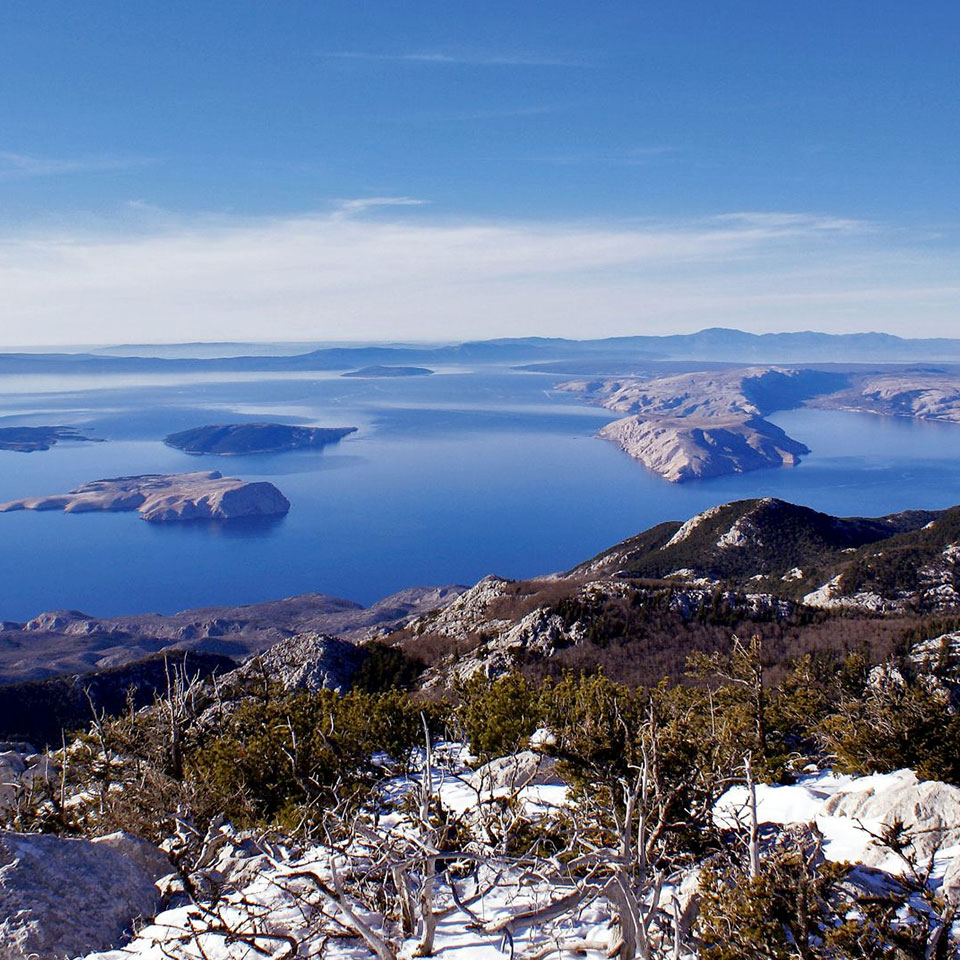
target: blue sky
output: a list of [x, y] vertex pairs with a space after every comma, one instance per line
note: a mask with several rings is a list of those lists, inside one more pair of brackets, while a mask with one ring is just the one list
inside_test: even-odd
[[721, 323], [753, 329], [886, 329], [910, 335], [960, 331], [957, 158], [960, 153], [960, 6], [945, 2], [593, 2], [226, 2], [8, 2], [0, 11], [0, 285], [8, 291], [2, 343], [75, 342], [121, 339], [404, 337], [665, 332]]

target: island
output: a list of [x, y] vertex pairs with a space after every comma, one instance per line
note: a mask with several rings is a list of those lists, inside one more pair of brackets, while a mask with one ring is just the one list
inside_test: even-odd
[[613, 412], [631, 414], [604, 426], [597, 436], [616, 442], [623, 451], [669, 481], [678, 482], [795, 464], [811, 450], [763, 417], [774, 410], [792, 408], [826, 392], [848, 387], [848, 375], [822, 371], [751, 367], [681, 374], [651, 379], [619, 378], [568, 381], [557, 386], [559, 390], [579, 392]]
[[0, 504], [0, 513], [23, 510], [60, 511], [65, 513], [138, 511], [143, 520], [156, 523], [199, 520], [231, 520], [241, 518], [286, 515], [291, 504], [274, 485], [268, 482], [251, 482], [225, 477], [218, 471], [168, 475], [146, 475], [97, 480], [83, 485], [65, 494], [22, 499]]
[[779, 427], [760, 418], [734, 419], [645, 418], [640, 416], [631, 416], [614, 422], [601, 429], [598, 436], [616, 442], [622, 450], [672, 483], [751, 471], [773, 466], [792, 466], [798, 464], [800, 457], [811, 453], [806, 446], [790, 437]]
[[274, 423], [246, 423], [242, 424], [223, 424], [202, 426], [169, 435], [163, 441], [168, 445], [192, 454], [211, 454], [223, 456], [273, 453], [305, 448], [318, 448], [331, 444], [356, 431], [357, 427], [344, 427], [326, 428], [297, 426]]
[[435, 373], [432, 369], [422, 367], [410, 366], [372, 365], [354, 371], [343, 373], [341, 377], [354, 378], [392, 378], [426, 376]]
[[18, 426], [0, 428], [0, 450], [27, 452], [46, 451], [60, 441], [104, 442], [80, 434], [76, 428], [67, 426]]

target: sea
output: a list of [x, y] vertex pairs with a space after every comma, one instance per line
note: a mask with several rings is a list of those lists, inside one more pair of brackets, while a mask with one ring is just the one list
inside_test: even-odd
[[[674, 485], [653, 474], [594, 433], [614, 415], [555, 388], [560, 376], [505, 367], [439, 367], [431, 377], [352, 380], [335, 373], [256, 374], [10, 375], [0, 377], [0, 425], [76, 425], [104, 443], [62, 442], [44, 453], [0, 452], [0, 500], [64, 492], [85, 481], [116, 476], [217, 469], [229, 476], [273, 482], [292, 503], [288, 516], [273, 520], [152, 524], [131, 513], [16, 512], [0, 515], [0, 620], [23, 621], [47, 610], [70, 609], [101, 616], [252, 603], [304, 593], [323, 593], [367, 604], [407, 586], [473, 583], [487, 574], [521, 578], [561, 571], [663, 520], [682, 520], [717, 503], [766, 495], [841, 515], [877, 515], [913, 508], [941, 508], [960, 503], [960, 425], [810, 409], [785, 412], [769, 418], [813, 451], [799, 466]], [[357, 433], [324, 449], [236, 457], [194, 456], [164, 445], [164, 435], [203, 424], [266, 420], [320, 426], [356, 426]]]

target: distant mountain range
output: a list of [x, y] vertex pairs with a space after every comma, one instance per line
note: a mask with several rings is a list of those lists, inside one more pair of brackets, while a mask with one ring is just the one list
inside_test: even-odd
[[[143, 347], [144, 356], [107, 350], [91, 353], [0, 353], [0, 373], [53, 372], [133, 372], [175, 370], [263, 371], [344, 370], [381, 364], [544, 363], [575, 359], [609, 362], [647, 362], [661, 360], [692, 360], [752, 363], [960, 362], [960, 339], [907, 339], [884, 333], [840, 334], [810, 332], [755, 334], [724, 328], [710, 328], [695, 333], [664, 336], [637, 336], [584, 340], [533, 337], [492, 339], [439, 346], [390, 344], [362, 346], [328, 346], [306, 352], [277, 355], [278, 345], [263, 346], [261, 354], [237, 356], [237, 344], [223, 344], [224, 356], [210, 356], [212, 345], [203, 345], [202, 356], [155, 356], [159, 348]], [[187, 353], [187, 344], [169, 353]]]

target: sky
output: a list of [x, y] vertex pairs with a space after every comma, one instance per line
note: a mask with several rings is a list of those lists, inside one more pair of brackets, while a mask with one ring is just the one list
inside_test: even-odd
[[161, 0], [6, 0], [0, 7], [0, 345], [203, 340], [452, 340], [513, 335], [594, 336], [683, 332], [719, 325], [755, 330], [887, 331], [909, 336], [960, 335], [960, 56], [960, 6], [954, 0], [806, 2], [547, 0], [382, 0]]

